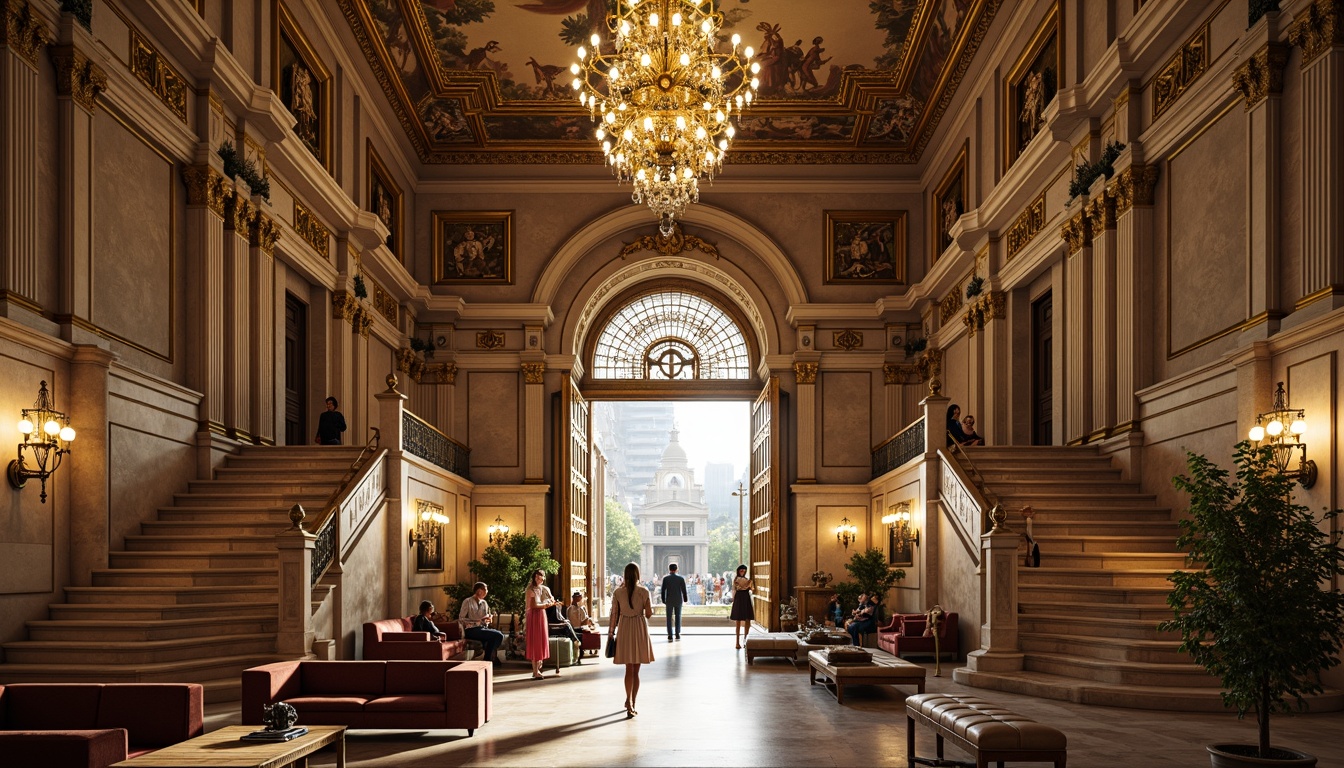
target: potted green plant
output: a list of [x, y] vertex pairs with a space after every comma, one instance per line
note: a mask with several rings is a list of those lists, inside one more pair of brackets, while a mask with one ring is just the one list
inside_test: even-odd
[[880, 602], [885, 600], [888, 592], [906, 575], [902, 569], [893, 569], [888, 566], [886, 556], [880, 549], [872, 548], [861, 553], [857, 551], [844, 566], [851, 576], [851, 580], [837, 582], [834, 588], [840, 599], [842, 605], [847, 611], [857, 607], [857, 595], [862, 594], [876, 595]]
[[983, 290], [984, 278], [978, 275], [974, 275], [968, 282], [965, 289], [965, 295], [968, 300], [981, 294]]
[[[1259, 729], [1258, 745], [1226, 744], [1208, 746], [1214, 768], [1233, 766], [1314, 766], [1317, 758], [1292, 750], [1271, 746], [1270, 714], [1305, 707], [1305, 696], [1322, 692], [1320, 673], [1339, 664], [1339, 649], [1344, 637], [1344, 595], [1337, 589], [1322, 589], [1344, 573], [1344, 552], [1337, 537], [1321, 531], [1320, 520], [1290, 498], [1295, 480], [1278, 471], [1271, 447], [1254, 448], [1246, 441], [1235, 446], [1236, 481], [1229, 481], [1229, 473], [1201, 455], [1187, 454], [1187, 474], [1173, 479], [1176, 487], [1190, 496], [1189, 516], [1182, 520], [1178, 545], [1188, 553], [1189, 569], [1169, 576], [1175, 588], [1167, 598], [1175, 617], [1161, 624], [1161, 629], [1180, 633], [1182, 650], [1222, 682], [1224, 705], [1235, 707], [1240, 718], [1254, 709]], [[1341, 514], [1336, 510], [1323, 514], [1327, 522]]]
[[[559, 571], [559, 562], [552, 558], [549, 549], [542, 547], [539, 536], [528, 534], [509, 534], [497, 539], [483, 551], [479, 560], [473, 560], [467, 565], [475, 579], [443, 587], [455, 606], [473, 594], [474, 581], [484, 581], [489, 587], [488, 602], [496, 615], [510, 614], [510, 636], [516, 638], [516, 624], [524, 614], [526, 588], [532, 573], [538, 569], [552, 575]], [[512, 654], [516, 642], [512, 641], [507, 645]]]

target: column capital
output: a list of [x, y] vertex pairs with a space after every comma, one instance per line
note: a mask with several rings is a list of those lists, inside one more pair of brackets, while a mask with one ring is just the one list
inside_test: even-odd
[[249, 242], [252, 247], [259, 247], [267, 257], [274, 257], [274, 247], [281, 233], [279, 224], [263, 211], [257, 210], [249, 230]]
[[226, 181], [225, 186], [223, 203], [225, 228], [235, 231], [241, 235], [250, 237], [250, 231], [257, 212], [251, 201], [242, 195]]
[[544, 375], [546, 368], [545, 362], [522, 362], [521, 367], [524, 377], [525, 384], [544, 384]]
[[815, 362], [795, 362], [793, 366], [797, 384], [815, 385], [819, 369], [819, 363]]
[[1157, 166], [1145, 165], [1132, 165], [1116, 175], [1115, 179], [1107, 186], [1107, 193], [1115, 199], [1115, 213], [1117, 217], [1127, 212], [1134, 206], [1151, 207], [1154, 203], [1155, 188], [1158, 175]]
[[1068, 255], [1073, 256], [1080, 252], [1083, 248], [1091, 245], [1092, 236], [1091, 223], [1089, 218], [1084, 211], [1080, 211], [1061, 226], [1061, 237], [1066, 241], [1068, 248]]
[[442, 364], [435, 369], [437, 379], [439, 384], [455, 385], [458, 367], [454, 361]]
[[0, 46], [8, 47], [36, 68], [40, 49], [51, 42], [51, 35], [38, 16], [33, 13], [30, 3], [25, 0], [0, 0], [0, 14], [4, 15], [0, 22]]
[[188, 206], [205, 206], [222, 217], [225, 213], [226, 178], [211, 166], [207, 165], [186, 166], [183, 170], [183, 178], [186, 186]]
[[1109, 188], [1103, 188], [1102, 193], [1084, 205], [1084, 212], [1089, 221], [1089, 225], [1091, 233], [1099, 233], [1116, 228], [1116, 197], [1110, 192]]
[[1272, 42], [1267, 44], [1249, 58], [1233, 72], [1233, 87], [1243, 95], [1245, 103], [1244, 110], [1249, 111], [1271, 95], [1281, 95], [1283, 88], [1283, 72], [1289, 56], [1290, 46]]
[[89, 112], [95, 111], [98, 94], [107, 89], [108, 81], [106, 72], [72, 45], [67, 44], [53, 47], [48, 50], [56, 70], [56, 84], [58, 95], [62, 97], [69, 97]]
[[1288, 38], [1291, 43], [1304, 49], [1300, 68], [1305, 69], [1322, 54], [1334, 47], [1344, 43], [1344, 13], [1341, 8], [1344, 4], [1344, 0], [1315, 0], [1299, 15], [1288, 31]]

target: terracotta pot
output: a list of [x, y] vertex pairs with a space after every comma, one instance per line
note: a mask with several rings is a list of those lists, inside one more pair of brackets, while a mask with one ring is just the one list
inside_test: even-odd
[[1236, 744], [1206, 745], [1210, 756], [1212, 768], [1262, 768], [1268, 766], [1274, 768], [1312, 768], [1317, 765], [1317, 758], [1297, 751], [1278, 747], [1271, 748], [1277, 755], [1271, 758], [1262, 758], [1254, 756], [1258, 751], [1258, 745]]

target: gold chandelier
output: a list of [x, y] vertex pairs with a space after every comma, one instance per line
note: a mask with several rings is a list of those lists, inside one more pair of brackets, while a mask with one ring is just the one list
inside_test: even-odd
[[632, 201], [646, 204], [659, 216], [662, 235], [671, 236], [674, 220], [691, 203], [698, 201], [699, 179], [711, 179], [719, 169], [735, 132], [729, 117], [750, 105], [755, 96], [760, 65], [751, 61], [754, 52], [749, 45], [739, 53], [740, 35], [732, 35], [730, 49], [722, 53], [718, 34], [724, 15], [713, 10], [711, 0], [618, 0], [615, 12], [607, 16], [610, 43], [594, 33], [590, 41], [594, 50], [577, 49], [579, 61], [571, 66], [572, 86], [598, 125], [596, 137], [618, 181], [633, 184]]

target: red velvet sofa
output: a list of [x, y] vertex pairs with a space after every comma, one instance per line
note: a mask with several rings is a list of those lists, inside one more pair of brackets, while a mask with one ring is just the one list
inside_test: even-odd
[[[887, 625], [879, 628], [877, 637], [879, 648], [896, 656], [912, 653], [921, 653], [931, 655], [935, 653], [934, 637], [924, 635], [927, 625], [927, 620], [924, 614], [895, 614]], [[958, 614], [954, 612], [945, 613], [938, 637], [939, 651], [943, 656], [950, 655], [953, 660], [959, 658]]]
[[369, 622], [363, 625], [363, 659], [368, 660], [428, 660], [443, 661], [463, 657], [468, 646], [456, 622], [440, 626], [448, 636], [447, 640], [432, 640], [429, 633], [411, 631], [413, 616]]
[[242, 724], [261, 725], [264, 705], [284, 701], [297, 709], [299, 725], [345, 725], [352, 728], [383, 729], [466, 729], [469, 735], [490, 719], [493, 678], [491, 663], [478, 661], [336, 661], [305, 660], [274, 663], [246, 670], [242, 674]]
[[203, 734], [203, 689], [200, 684], [176, 683], [141, 684], [87, 683], [25, 683], [0, 686], [0, 765], [39, 766], [46, 768], [103, 768]]

